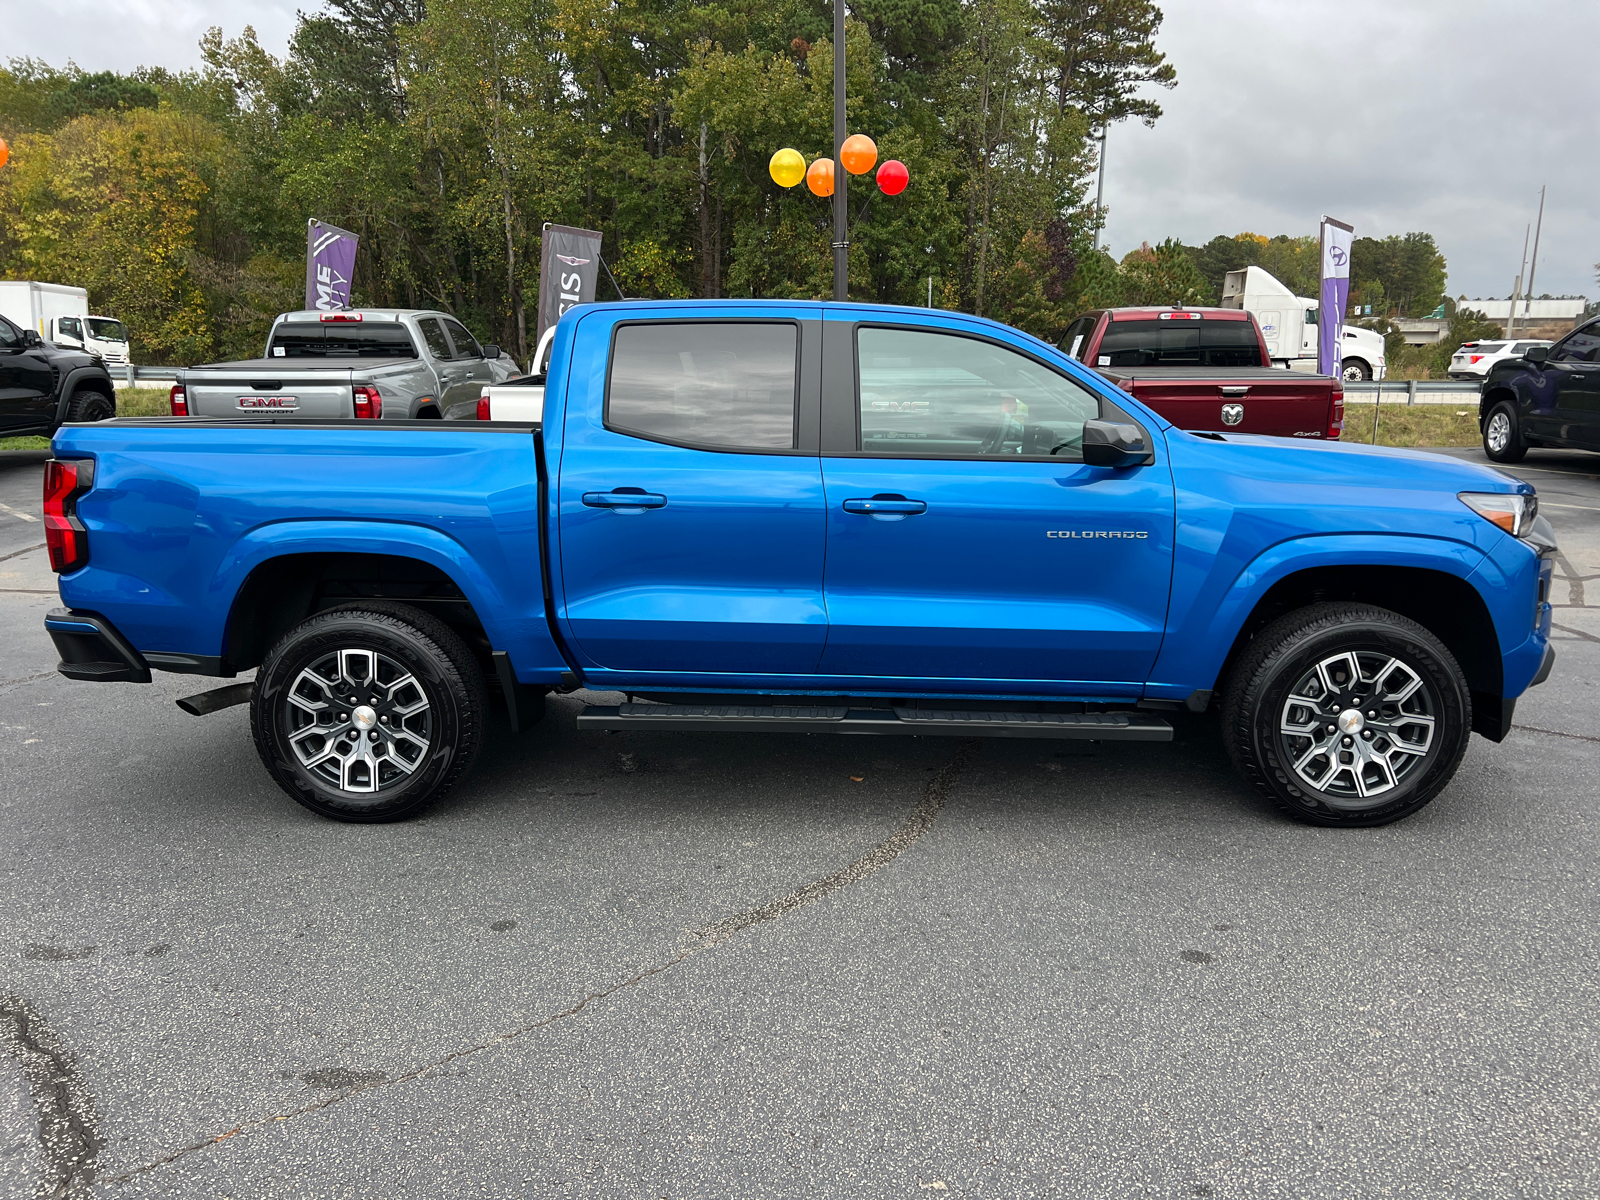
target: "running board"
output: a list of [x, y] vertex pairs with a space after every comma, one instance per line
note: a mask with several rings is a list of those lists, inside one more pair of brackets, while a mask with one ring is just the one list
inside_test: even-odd
[[845, 707], [801, 706], [674, 705], [629, 703], [618, 706], [587, 706], [576, 720], [579, 730], [649, 730], [822, 733], [880, 735], [967, 736], [1161, 742], [1172, 741], [1173, 730], [1165, 720], [1140, 712], [1038, 713], [948, 709], [850, 709]]

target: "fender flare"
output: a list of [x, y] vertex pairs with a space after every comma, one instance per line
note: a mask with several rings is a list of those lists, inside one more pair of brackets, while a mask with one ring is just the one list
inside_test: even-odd
[[[1471, 544], [1450, 539], [1398, 533], [1314, 534], [1282, 541], [1266, 548], [1240, 570], [1223, 593], [1204, 632], [1184, 640], [1190, 645], [1205, 648], [1197, 653], [1186, 653], [1169, 633], [1152, 675], [1151, 695], [1164, 696], [1176, 689], [1181, 699], [1195, 688], [1213, 688], [1246, 621], [1274, 585], [1300, 571], [1322, 567], [1387, 567], [1430, 570], [1454, 576], [1478, 591], [1471, 578], [1486, 558], [1485, 551]], [[1177, 660], [1187, 660], [1180, 672]], [[1182, 680], [1168, 680], [1181, 673]]]
[[114, 383], [104, 367], [90, 364], [70, 369], [62, 377], [57, 387], [56, 410], [51, 432], [65, 422], [68, 406], [72, 396], [86, 377], [103, 380], [115, 406], [115, 390]]
[[[227, 655], [227, 635], [241, 591], [254, 569], [273, 559], [299, 554], [351, 553], [385, 555], [419, 560], [433, 566], [450, 578], [466, 597], [495, 648], [515, 651], [524, 639], [512, 635], [501, 615], [516, 611], [464, 546], [435, 528], [413, 523], [377, 520], [334, 520], [308, 518], [277, 521], [258, 526], [239, 538], [220, 561], [206, 591], [219, 606], [225, 599], [228, 615], [220, 653]], [[544, 631], [543, 613], [530, 617], [528, 623]]]

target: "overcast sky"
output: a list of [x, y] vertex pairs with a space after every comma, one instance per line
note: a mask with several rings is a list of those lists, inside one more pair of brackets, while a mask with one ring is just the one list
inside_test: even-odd
[[[1126, 124], [1112, 129], [1107, 152], [1107, 240], [1116, 254], [1171, 235], [1193, 244], [1220, 233], [1314, 233], [1323, 212], [1354, 225], [1359, 236], [1432, 231], [1448, 260], [1451, 295], [1507, 296], [1521, 259], [1524, 226], [1535, 218], [1540, 185], [1550, 187], [1535, 286], [1536, 292], [1598, 294], [1593, 265], [1600, 257], [1600, 205], [1596, 204], [1595, 124], [1600, 94], [1600, 5], [1587, 0], [1169, 0], [1159, 44], [1178, 69], [1179, 86], [1159, 97], [1167, 113], [1152, 129]], [[195, 66], [198, 38], [210, 24], [221, 24], [230, 38], [252, 23], [269, 51], [282, 55], [294, 23], [296, 0], [255, 0], [248, 4], [191, 0], [53, 0], [44, 19], [37, 0], [0, 0], [5, 56], [35, 56], [59, 66], [71, 58], [87, 70]]]

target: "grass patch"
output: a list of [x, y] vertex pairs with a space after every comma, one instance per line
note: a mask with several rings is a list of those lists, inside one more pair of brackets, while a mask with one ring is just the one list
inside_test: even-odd
[[49, 450], [51, 441], [43, 437], [0, 437], [0, 451], [37, 450]]
[[134, 387], [116, 389], [116, 408], [118, 417], [170, 416], [169, 388], [144, 388]]
[[[1377, 419], [1377, 445], [1400, 447], [1470, 447], [1480, 444], [1476, 405], [1425, 405], [1383, 404]], [[1346, 403], [1342, 442], [1371, 443], [1373, 439], [1373, 421], [1379, 405]]]

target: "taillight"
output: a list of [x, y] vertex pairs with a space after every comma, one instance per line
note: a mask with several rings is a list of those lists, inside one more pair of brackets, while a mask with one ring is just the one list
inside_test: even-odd
[[1487, 355], [1470, 355], [1470, 363], [1475, 364], [1482, 360]]
[[354, 413], [356, 419], [380, 419], [382, 412], [382, 400], [377, 388], [369, 385], [358, 385], [353, 388]]
[[477, 402], [476, 409], [476, 416], [478, 421], [486, 421], [491, 420], [491, 408], [490, 391], [489, 387], [484, 387]]
[[180, 384], [172, 387], [169, 393], [169, 405], [172, 416], [189, 416], [185, 387]]
[[1341, 380], [1335, 380], [1333, 388], [1329, 422], [1326, 438], [1330, 440], [1337, 440], [1341, 437], [1344, 420], [1344, 390]]
[[67, 460], [49, 459], [45, 465], [43, 495], [43, 517], [51, 568], [58, 573], [74, 571], [86, 564], [88, 557], [87, 531], [76, 514], [77, 498], [92, 487], [94, 460]]

